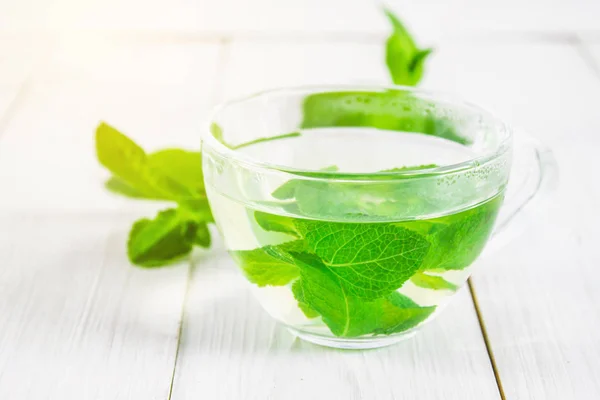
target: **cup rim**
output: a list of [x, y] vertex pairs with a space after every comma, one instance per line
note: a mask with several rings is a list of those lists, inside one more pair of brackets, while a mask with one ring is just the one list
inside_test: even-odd
[[[458, 96], [442, 91], [428, 90], [407, 86], [388, 84], [342, 83], [344, 84], [322, 84], [287, 86], [271, 88], [223, 101], [213, 108], [203, 130], [202, 148], [207, 145], [225, 159], [229, 160], [250, 169], [268, 170], [301, 176], [311, 179], [330, 179], [355, 181], [360, 180], [368, 181], [383, 179], [387, 181], [392, 180], [418, 177], [437, 176], [459, 172], [484, 165], [495, 160], [510, 150], [514, 130], [505, 122], [493, 113], [482, 107], [465, 100]], [[299, 168], [261, 161], [229, 147], [217, 139], [211, 132], [211, 128], [217, 116], [228, 107], [264, 96], [276, 94], [313, 91], [319, 93], [350, 91], [382, 92], [387, 90], [396, 90], [407, 91], [423, 97], [428, 97], [435, 101], [444, 101], [450, 104], [465, 107], [485, 117], [496, 121], [505, 133], [504, 137], [492, 150], [460, 162], [428, 168], [412, 169], [390, 171], [360, 172], [331, 171]]]

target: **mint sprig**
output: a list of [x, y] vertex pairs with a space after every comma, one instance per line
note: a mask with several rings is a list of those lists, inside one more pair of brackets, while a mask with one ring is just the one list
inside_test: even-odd
[[194, 246], [209, 247], [211, 240], [207, 224], [213, 219], [204, 188], [200, 153], [178, 149], [168, 149], [149, 154], [130, 139], [113, 127], [105, 123], [101, 123], [96, 130], [96, 149], [98, 161], [114, 175], [106, 182], [106, 187], [113, 192], [124, 196], [141, 199], [169, 201], [175, 203], [176, 207], [161, 212], [153, 219], [144, 218], [135, 222], [131, 229], [127, 245], [127, 253], [131, 262], [139, 266], [148, 267], [156, 267], [171, 263], [188, 255]]

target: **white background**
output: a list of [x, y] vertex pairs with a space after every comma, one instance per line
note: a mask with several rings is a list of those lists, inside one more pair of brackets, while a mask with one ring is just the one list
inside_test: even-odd
[[[199, 148], [199, 128], [210, 106], [225, 98], [272, 86], [363, 80], [388, 82], [383, 60], [383, 44], [389, 29], [377, 3], [362, 0], [0, 0], [0, 399], [461, 399], [600, 399], [600, 187], [595, 160], [600, 151], [600, 2], [592, 0], [410, 0], [390, 2], [396, 12], [410, 25], [422, 45], [435, 46], [423, 87], [453, 92], [483, 105], [546, 142], [554, 150], [562, 180], [550, 211], [516, 241], [494, 256], [480, 261], [472, 281], [479, 307], [467, 288], [413, 339], [385, 349], [360, 352], [335, 351], [300, 342], [274, 323], [252, 298], [218, 240], [211, 251], [172, 268], [145, 270], [129, 266], [124, 249], [128, 226], [138, 217], [151, 215], [158, 206], [112, 197], [101, 186], [107, 175], [94, 159], [93, 132], [98, 120], [108, 120], [150, 150], [170, 146]], [[487, 329], [489, 353], [481, 329]]]

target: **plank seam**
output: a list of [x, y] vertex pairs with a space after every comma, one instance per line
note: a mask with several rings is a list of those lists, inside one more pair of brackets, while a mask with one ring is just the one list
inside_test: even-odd
[[506, 400], [505, 392], [504, 391], [499, 372], [491, 344], [484, 321], [483, 317], [472, 280], [469, 278], [467, 282], [473, 305], [475, 309], [481, 332], [491, 365], [499, 392], [500, 396], [502, 400]]

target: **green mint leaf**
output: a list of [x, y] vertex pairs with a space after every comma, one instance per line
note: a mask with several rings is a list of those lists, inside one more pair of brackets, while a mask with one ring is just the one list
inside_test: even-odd
[[294, 261], [287, 252], [286, 249], [291, 248], [296, 248], [297, 244], [292, 243], [285, 246], [267, 246], [258, 249], [241, 251], [232, 251], [230, 253], [240, 266], [246, 277], [249, 281], [261, 287], [268, 286], [282, 286], [286, 285], [299, 276], [299, 271]]
[[316, 318], [321, 315], [311, 307], [306, 301], [304, 295], [304, 291], [302, 282], [298, 280], [298, 281], [294, 282], [292, 286], [292, 292], [294, 296], [298, 303], [299, 307], [306, 317], [310, 319]]
[[394, 292], [384, 300], [380, 301], [382, 309], [382, 316], [380, 317], [379, 326], [372, 330], [375, 333], [388, 335], [394, 333], [403, 332], [416, 326], [422, 322], [436, 310], [436, 306], [420, 307], [409, 298], [399, 293]]
[[159, 196], [155, 197], [149, 196], [138, 190], [132, 187], [125, 182], [118, 178], [113, 176], [108, 179], [105, 183], [105, 188], [111, 192], [119, 195], [131, 198], [139, 199], [143, 199], [164, 200]]
[[462, 144], [470, 144], [472, 140], [461, 135], [456, 129], [453, 122], [447, 118], [422, 112], [430, 106], [426, 100], [414, 97], [409, 92], [397, 90], [390, 90], [382, 92], [328, 92], [309, 95], [304, 99], [302, 128], [345, 127], [371, 127], [386, 130], [421, 133], [447, 139]]
[[210, 126], [210, 131], [214, 138], [219, 142], [229, 148], [231, 148], [231, 146], [225, 142], [223, 135], [223, 130], [220, 125], [216, 124], [218, 123], [213, 122]]
[[222, 144], [230, 149], [238, 149], [259, 143], [289, 138], [292, 138], [301, 136], [301, 132], [293, 132], [274, 136], [258, 138], [250, 141], [237, 144], [232, 144], [226, 141], [224, 137], [224, 133], [222, 127], [217, 124], [213, 122], [211, 125], [210, 130], [214, 138]]
[[180, 209], [184, 210], [189, 214], [189, 218], [200, 222], [214, 222], [214, 218], [212, 214], [208, 200], [206, 197], [200, 197], [194, 198], [182, 199], [178, 201]]
[[148, 155], [148, 164], [155, 170], [184, 186], [192, 191], [192, 195], [200, 197], [205, 197], [204, 183], [202, 167], [202, 158], [200, 152], [183, 150], [184, 149], [164, 149]]
[[298, 236], [298, 233], [293, 222], [290, 218], [264, 212], [256, 211], [254, 214], [255, 219], [260, 227], [266, 231], [279, 232], [289, 234], [294, 236]]
[[433, 51], [433, 49], [424, 49], [426, 50], [421, 50], [417, 52], [415, 56], [412, 60], [410, 66], [409, 64], [409, 69], [411, 76], [412, 81], [414, 82], [413, 85], [417, 85], [423, 77], [424, 71], [424, 66], [425, 62], [428, 57]]
[[[292, 179], [282, 185], [274, 191], [273, 190], [272, 196], [277, 199], [281, 200], [285, 200], [294, 198], [296, 190], [299, 184], [303, 184], [301, 180]], [[327, 167], [320, 169], [320, 172], [335, 172], [339, 171], [339, 167], [335, 165], [332, 165]], [[317, 176], [320, 174], [314, 174]]]
[[197, 234], [199, 224], [188, 219], [175, 209], [168, 209], [159, 213], [154, 219], [141, 219], [134, 224], [130, 232], [128, 243], [128, 255], [131, 262], [137, 265], [147, 267], [154, 267], [173, 262], [178, 260], [190, 253]]
[[392, 80], [395, 84], [413, 86], [417, 85], [421, 79], [423, 74], [424, 61], [433, 49], [428, 49], [420, 50], [416, 45], [414, 40], [406, 28], [396, 16], [391, 11], [386, 9], [385, 14], [389, 19], [393, 27], [393, 32], [388, 39], [386, 43], [386, 64], [390, 73]]
[[456, 291], [458, 288], [458, 286], [450, 282], [439, 276], [431, 275], [427, 274], [423, 272], [418, 272], [410, 278], [411, 282], [417, 286], [428, 289], [439, 290], [447, 290]]
[[461, 270], [472, 264], [482, 251], [493, 228], [495, 219], [503, 200], [503, 196], [499, 196], [478, 207], [446, 217], [442, 217], [443, 223], [433, 224], [428, 239], [432, 244], [431, 251], [423, 268], [429, 270]]
[[168, 176], [166, 176], [150, 164], [144, 150], [127, 137], [114, 128], [105, 123], [101, 123], [96, 130], [96, 151], [99, 162], [123, 182], [139, 193], [148, 198], [154, 199], [171, 200], [190, 197], [193, 195], [187, 188]]
[[347, 283], [334, 273], [332, 268], [322, 264], [318, 257], [309, 254], [295, 253], [294, 256], [300, 268], [300, 280], [294, 283], [293, 292], [302, 310], [310, 317], [320, 314], [324, 322], [330, 329], [334, 335], [344, 337], [354, 337], [367, 334], [389, 334], [406, 330], [412, 328], [425, 319], [432, 313], [435, 307], [420, 307], [406, 297], [395, 292], [389, 294], [384, 298], [380, 298], [369, 301], [354, 296], [350, 293]]
[[298, 137], [302, 135], [301, 134], [300, 132], [293, 132], [291, 133], [283, 134], [269, 137], [265, 137], [256, 139], [233, 146], [229, 147], [233, 149], [238, 149], [259, 143], [266, 142], [283, 139], [290, 138]]
[[194, 237], [194, 245], [201, 246], [199, 247], [209, 248], [211, 244], [211, 237], [210, 232], [206, 223], [199, 223], [197, 229], [196, 233]]
[[380, 171], [383, 172], [399, 172], [417, 170], [421, 170], [435, 168], [438, 166], [435, 164], [422, 164], [424, 165], [414, 166], [408, 166], [393, 168]]
[[296, 226], [308, 249], [319, 257], [332, 273], [346, 284], [348, 293], [358, 298], [367, 299], [375, 299], [389, 294], [396, 290], [420, 268], [429, 250], [430, 243], [421, 235], [406, 228], [387, 224], [344, 223], [304, 220], [295, 220]]

